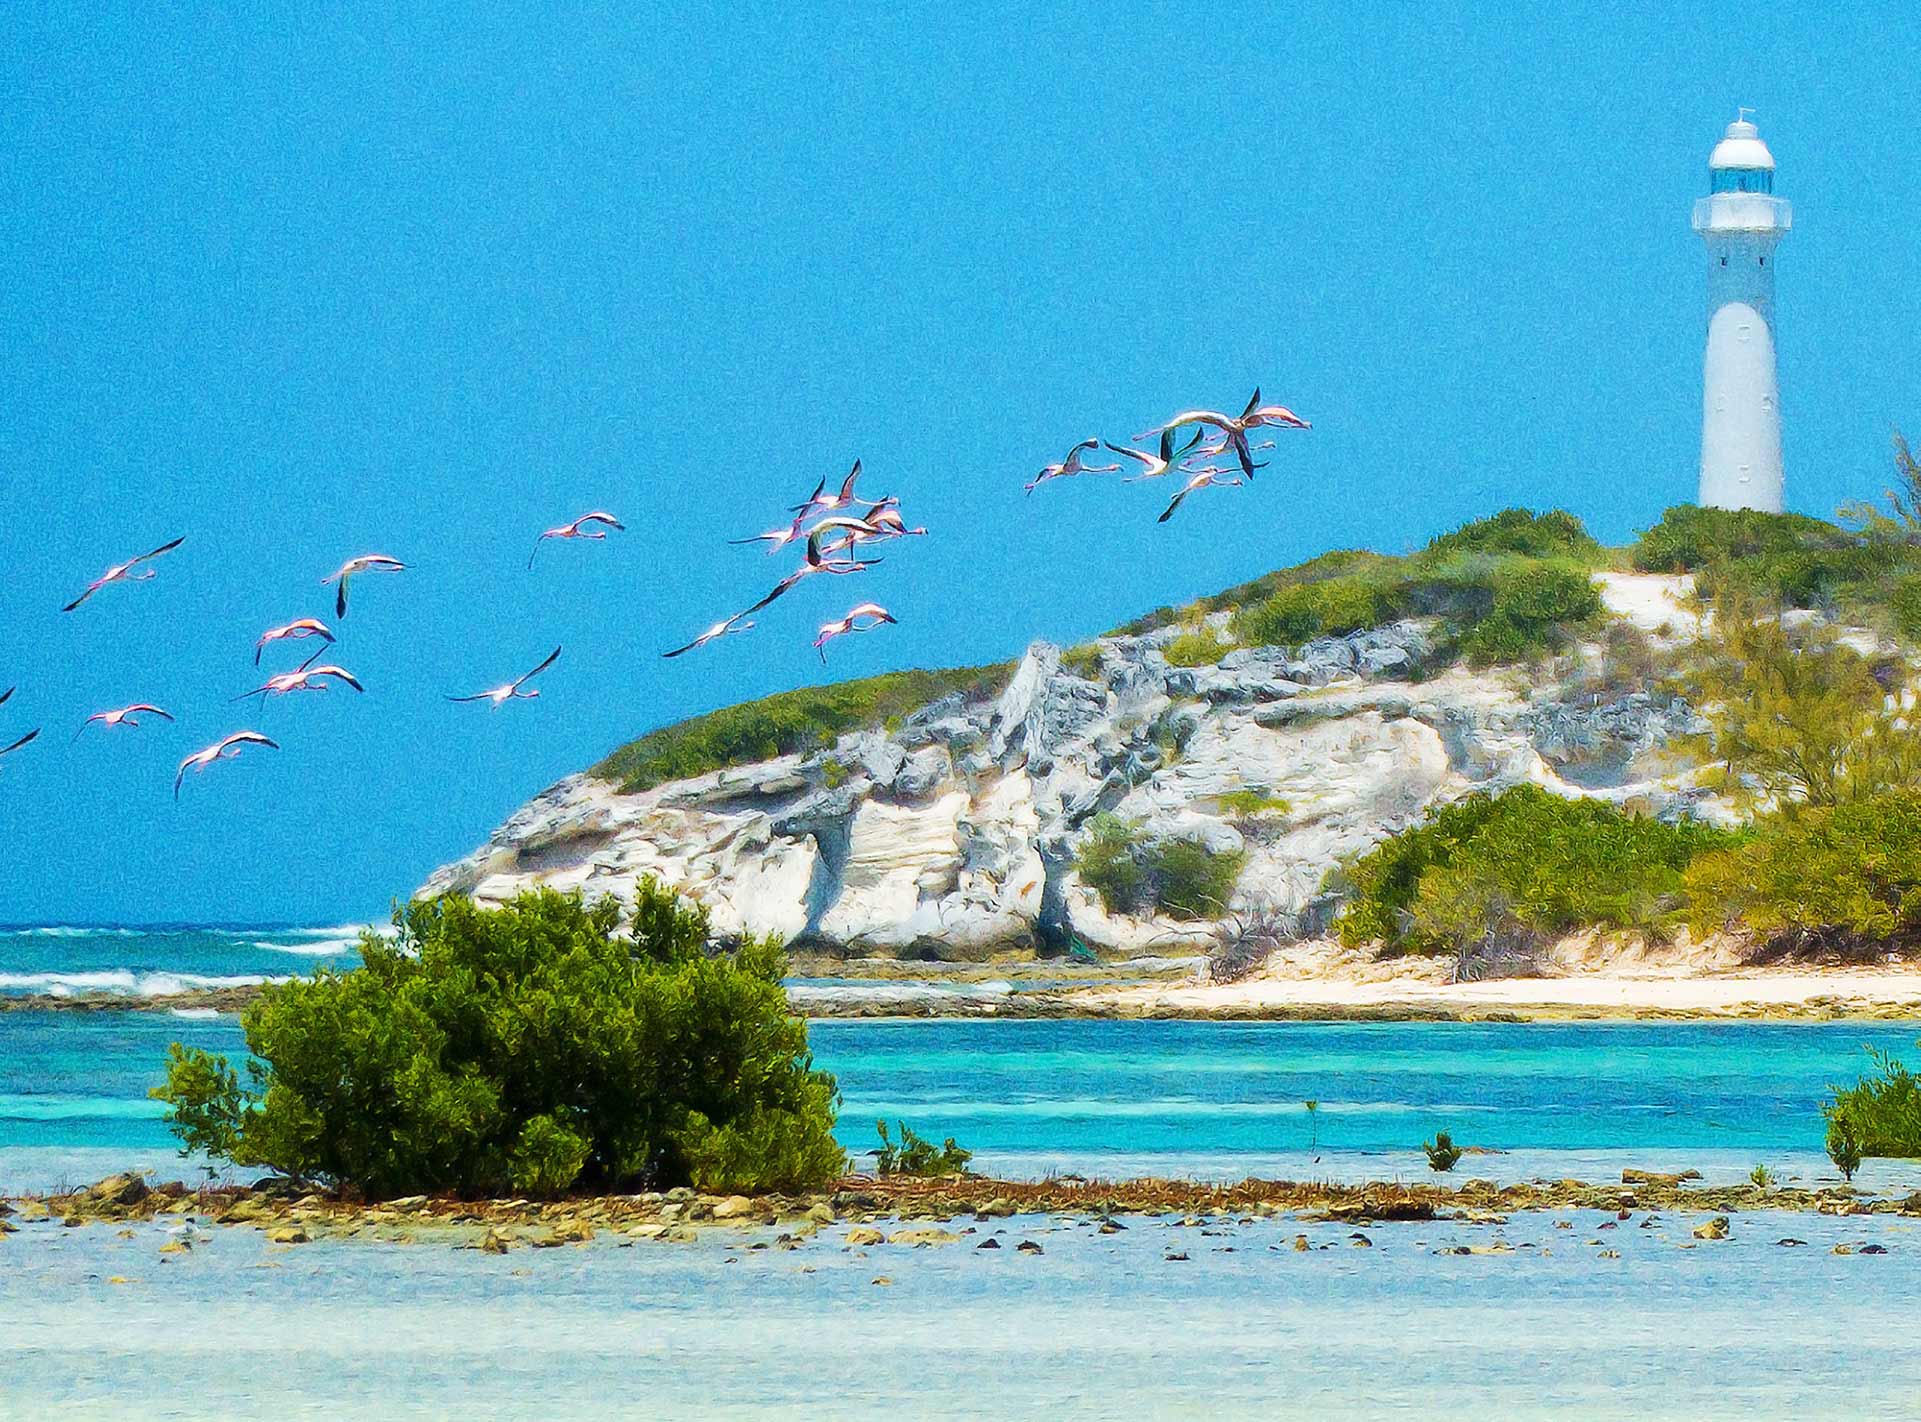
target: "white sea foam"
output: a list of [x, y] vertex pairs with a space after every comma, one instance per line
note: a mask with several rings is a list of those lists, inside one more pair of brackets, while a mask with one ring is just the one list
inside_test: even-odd
[[345, 937], [293, 944], [280, 943], [263, 940], [250, 940], [247, 946], [258, 949], [305, 957], [321, 957], [336, 956], [353, 952], [358, 948], [358, 939]]
[[251, 974], [222, 976], [124, 969], [94, 971], [21, 973], [0, 972], [0, 992], [19, 992], [65, 997], [83, 993], [105, 993], [139, 997], [160, 997], [198, 990], [249, 986], [288, 981], [286, 977]]
[[145, 931], [131, 928], [68, 926], [37, 926], [26, 928], [4, 930], [4, 932], [22, 936], [64, 938], [109, 937], [142, 937]]

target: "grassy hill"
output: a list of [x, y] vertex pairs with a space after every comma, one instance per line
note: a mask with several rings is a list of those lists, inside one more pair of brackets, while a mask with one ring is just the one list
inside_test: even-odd
[[[1163, 650], [1176, 665], [1210, 665], [1234, 645], [1293, 645], [1406, 617], [1434, 617], [1440, 622], [1443, 655], [1477, 666], [1523, 663], [1554, 653], [1599, 625], [1603, 611], [1589, 574], [1604, 567], [1666, 573], [1694, 572], [1709, 595], [1733, 586], [1788, 607], [1833, 608], [1856, 622], [1921, 637], [1921, 532], [1887, 516], [1863, 516], [1858, 531], [1810, 517], [1676, 507], [1626, 549], [1604, 549], [1571, 513], [1510, 509], [1441, 535], [1415, 553], [1398, 557], [1364, 550], [1337, 550], [1186, 604], [1158, 609], [1105, 635], [1114, 637], [1180, 628]], [[979, 667], [907, 671], [784, 693], [722, 709], [651, 731], [610, 754], [591, 773], [630, 792], [736, 765], [824, 748], [849, 731], [889, 725], [921, 706], [955, 691], [973, 699], [999, 694], [1015, 663]], [[1098, 640], [1068, 650], [1068, 668], [1091, 675], [1098, 655]], [[1227, 613], [1224, 631], [1207, 619]]]

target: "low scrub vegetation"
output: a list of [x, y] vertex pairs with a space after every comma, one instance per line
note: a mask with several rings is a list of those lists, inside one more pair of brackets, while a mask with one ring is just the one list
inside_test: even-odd
[[903, 1121], [897, 1122], [898, 1143], [891, 1137], [885, 1119], [876, 1123], [882, 1146], [874, 1153], [877, 1174], [884, 1176], [908, 1176], [927, 1177], [963, 1174], [972, 1158], [972, 1152], [958, 1146], [951, 1135], [938, 1147], [915, 1132]]
[[1108, 912], [1138, 915], [1156, 911], [1183, 920], [1215, 920], [1224, 913], [1246, 858], [1241, 852], [1214, 852], [1198, 842], [1183, 839], [1147, 840], [1137, 825], [1113, 815], [1096, 816], [1076, 858], [1076, 868], [1083, 882], [1096, 891]]
[[1836, 805], [1807, 806], [1758, 819], [1751, 834], [1729, 847], [1700, 856], [1685, 872], [1685, 890], [1698, 931], [1740, 926], [1779, 949], [1913, 947], [1921, 937], [1921, 791], [1892, 790]]
[[630, 932], [620, 932], [618, 906], [542, 890], [490, 911], [462, 899], [412, 903], [397, 915], [398, 938], [363, 937], [361, 967], [270, 987], [243, 1015], [252, 1082], [245, 1088], [226, 1059], [175, 1043], [158, 1097], [169, 1104], [173, 1129], [190, 1150], [379, 1198], [438, 1191], [553, 1196], [567, 1191], [691, 1185], [706, 1190], [795, 1190], [818, 1186], [841, 1174], [845, 1157], [831, 1135], [837, 1099], [833, 1078], [812, 1069], [805, 1024], [790, 1015], [781, 979], [786, 967], [775, 942], [750, 938], [729, 956], [711, 954], [705, 915], [649, 881], [640, 889]]
[[1402, 832], [1346, 866], [1343, 874], [1352, 894], [1336, 922], [1337, 933], [1349, 946], [1377, 941], [1396, 951], [1471, 954], [1550, 938], [1582, 927], [1597, 926], [1661, 934], [1679, 919], [1685, 906], [1684, 873], [1697, 854], [1740, 842], [1738, 835], [1691, 822], [1669, 823], [1628, 815], [1601, 801], [1563, 799], [1529, 784], [1491, 796], [1475, 795], [1445, 807], [1423, 824]]
[[1859, 1079], [1852, 1088], [1833, 1088], [1832, 1100], [1822, 1109], [1827, 1123], [1826, 1146], [1831, 1158], [1849, 1179], [1865, 1157], [1910, 1159], [1921, 1157], [1921, 1084], [1903, 1063], [1882, 1050], [1868, 1048], [1874, 1072]]
[[1170, 665], [1178, 667], [1196, 667], [1216, 665], [1232, 648], [1233, 644], [1226, 640], [1213, 627], [1204, 625], [1177, 635], [1163, 646], [1162, 653]]
[[824, 748], [846, 733], [887, 725], [943, 696], [957, 692], [972, 699], [997, 695], [1012, 674], [1012, 663], [941, 671], [905, 671], [822, 687], [804, 688], [737, 705], [656, 730], [617, 750], [591, 772], [630, 793], [725, 768]]

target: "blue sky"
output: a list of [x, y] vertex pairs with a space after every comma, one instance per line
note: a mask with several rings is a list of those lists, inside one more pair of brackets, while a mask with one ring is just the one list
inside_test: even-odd
[[[0, 52], [7, 162], [0, 170], [0, 687], [0, 742], [35, 724], [44, 737], [0, 767], [0, 921], [321, 920], [373, 917], [541, 788], [650, 727], [747, 696], [903, 666], [993, 661], [1343, 545], [1397, 550], [1502, 505], [1566, 506], [1618, 541], [1694, 492], [1705, 258], [1687, 223], [1711, 146], [1738, 104], [1754, 105], [1797, 219], [1777, 269], [1789, 500], [1814, 514], [1880, 486], [1893, 427], [1921, 430], [1914, 7], [1718, 6], [1678, 20], [1660, 6], [1544, 7], [1531, 23], [1466, 7], [1153, 8], [954, 7], [899, 16], [844, 7], [600, 7], [565, 19], [517, 6], [261, 8], [179, 5], [12, 12]], [[1313, 420], [1254, 487], [1201, 496], [1160, 527], [1158, 489], [1087, 479], [1021, 497], [1021, 483], [1083, 435], [1125, 436], [1183, 406], [1237, 404], [1254, 384]], [[799, 589], [748, 635], [670, 663], [657, 653], [762, 592], [784, 564], [723, 542], [756, 531], [854, 456], [936, 536], [890, 547], [882, 570]], [[337, 655], [369, 688], [246, 708], [252, 640], [270, 623], [332, 612], [320, 576], [370, 550], [414, 566], [359, 588]], [[153, 583], [111, 589], [69, 618], [56, 610], [109, 563], [185, 533]], [[247, 724], [283, 742], [169, 793], [179, 757]], [[858, 592], [891, 606], [901, 625], [833, 646], [825, 672], [807, 644]], [[492, 711], [442, 700], [504, 680], [564, 644], [541, 700]], [[524, 559], [539, 529], [605, 506], [632, 529], [605, 545], [549, 545], [531, 576]], [[175, 710], [181, 724], [68, 740], [85, 713], [143, 698]]]

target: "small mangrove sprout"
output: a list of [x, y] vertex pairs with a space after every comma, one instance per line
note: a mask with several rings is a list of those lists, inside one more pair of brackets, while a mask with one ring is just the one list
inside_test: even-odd
[[1437, 1172], [1449, 1172], [1453, 1170], [1463, 1154], [1462, 1149], [1453, 1143], [1448, 1132], [1439, 1131], [1432, 1140], [1423, 1142], [1422, 1148], [1426, 1155], [1430, 1169]]

